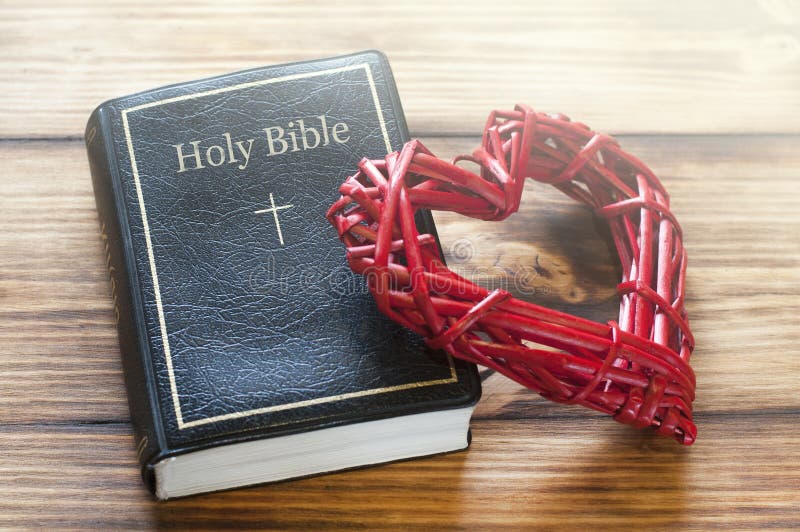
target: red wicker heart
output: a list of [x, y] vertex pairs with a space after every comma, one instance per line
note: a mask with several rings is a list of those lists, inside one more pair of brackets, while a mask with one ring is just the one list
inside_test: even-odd
[[[694, 442], [697, 431], [692, 419], [695, 379], [689, 360], [694, 344], [684, 306], [685, 253], [680, 226], [670, 210], [668, 195], [655, 175], [638, 159], [620, 149], [616, 141], [564, 116], [538, 113], [521, 104], [513, 111], [491, 112], [480, 148], [449, 163], [438, 159], [416, 139], [381, 160], [361, 160], [358, 171], [340, 187], [341, 196], [326, 215], [348, 248], [347, 259], [353, 271], [366, 275], [369, 288], [382, 312], [426, 338], [429, 345], [464, 359], [496, 370], [554, 401], [580, 404], [612, 415], [616, 420], [638, 427], [649, 427], [686, 445]], [[621, 298], [619, 320], [602, 324], [512, 298], [506, 291], [488, 291], [446, 268], [433, 235], [419, 235], [413, 218], [417, 209], [446, 210], [485, 220], [502, 220], [518, 209], [525, 177], [550, 184], [607, 219], [622, 264], [623, 280], [617, 287]], [[481, 166], [480, 176], [455, 165], [460, 160], [470, 160]]]

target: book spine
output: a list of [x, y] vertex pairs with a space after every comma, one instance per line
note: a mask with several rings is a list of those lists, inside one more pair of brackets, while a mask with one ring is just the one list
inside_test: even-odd
[[119, 337], [120, 350], [135, 441], [137, 457], [145, 484], [153, 493], [155, 488], [154, 464], [163, 447], [163, 433], [160, 429], [159, 416], [154, 392], [152, 366], [148, 357], [149, 349], [142, 322], [136, 313], [141, 298], [131, 251], [130, 236], [111, 130], [106, 109], [101, 105], [92, 114], [87, 124], [85, 138], [107, 266], [109, 273], [115, 318]]

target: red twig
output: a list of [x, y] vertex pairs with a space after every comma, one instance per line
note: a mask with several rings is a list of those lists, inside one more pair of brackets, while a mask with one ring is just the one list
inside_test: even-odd
[[[354, 271], [367, 276], [368, 286], [382, 312], [425, 337], [430, 345], [461, 358], [496, 370], [554, 401], [580, 404], [612, 415], [616, 420], [638, 427], [649, 427], [686, 445], [693, 443], [697, 432], [692, 420], [695, 379], [689, 360], [694, 344], [684, 306], [686, 259], [680, 226], [669, 208], [669, 196], [658, 179], [641, 161], [620, 149], [616, 141], [564, 116], [538, 113], [521, 104], [512, 111], [494, 111], [489, 117], [480, 148], [449, 163], [438, 159], [416, 139], [381, 160], [361, 160], [358, 171], [340, 187], [341, 197], [329, 210], [327, 216], [348, 248], [348, 262]], [[623, 278], [617, 289], [621, 297], [619, 320], [602, 324], [512, 298], [506, 291], [489, 291], [455, 274], [444, 265], [432, 235], [418, 235], [413, 215], [417, 209], [446, 210], [485, 220], [502, 220], [518, 209], [525, 177], [550, 184], [607, 219], [622, 264]], [[481, 166], [480, 176], [455, 165], [460, 160], [470, 160]]]

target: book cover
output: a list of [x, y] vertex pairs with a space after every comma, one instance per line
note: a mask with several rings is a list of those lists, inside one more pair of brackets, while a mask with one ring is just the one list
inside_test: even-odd
[[[94, 111], [87, 126], [86, 140], [103, 238], [106, 248], [126, 382], [138, 454], [146, 484], [155, 491], [157, 465], [171, 457], [227, 445], [433, 411], [461, 408], [476, 403], [481, 390], [475, 367], [426, 348], [422, 340], [379, 314], [362, 278], [350, 273], [335, 232], [323, 217], [344, 178], [353, 172], [362, 157], [374, 158], [399, 149], [409, 136], [386, 57], [375, 51], [342, 57], [264, 68], [162, 88], [106, 102]], [[436, 233], [429, 212], [418, 215], [419, 231]]]

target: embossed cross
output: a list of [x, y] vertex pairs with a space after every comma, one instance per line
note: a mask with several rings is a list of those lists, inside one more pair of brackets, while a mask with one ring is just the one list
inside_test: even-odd
[[270, 204], [270, 208], [255, 211], [254, 214], [272, 213], [275, 221], [277, 232], [281, 246], [285, 245], [278, 216], [278, 211], [288, 209], [293, 207], [293, 205], [288, 205], [276, 206], [272, 193], [269, 194]]

